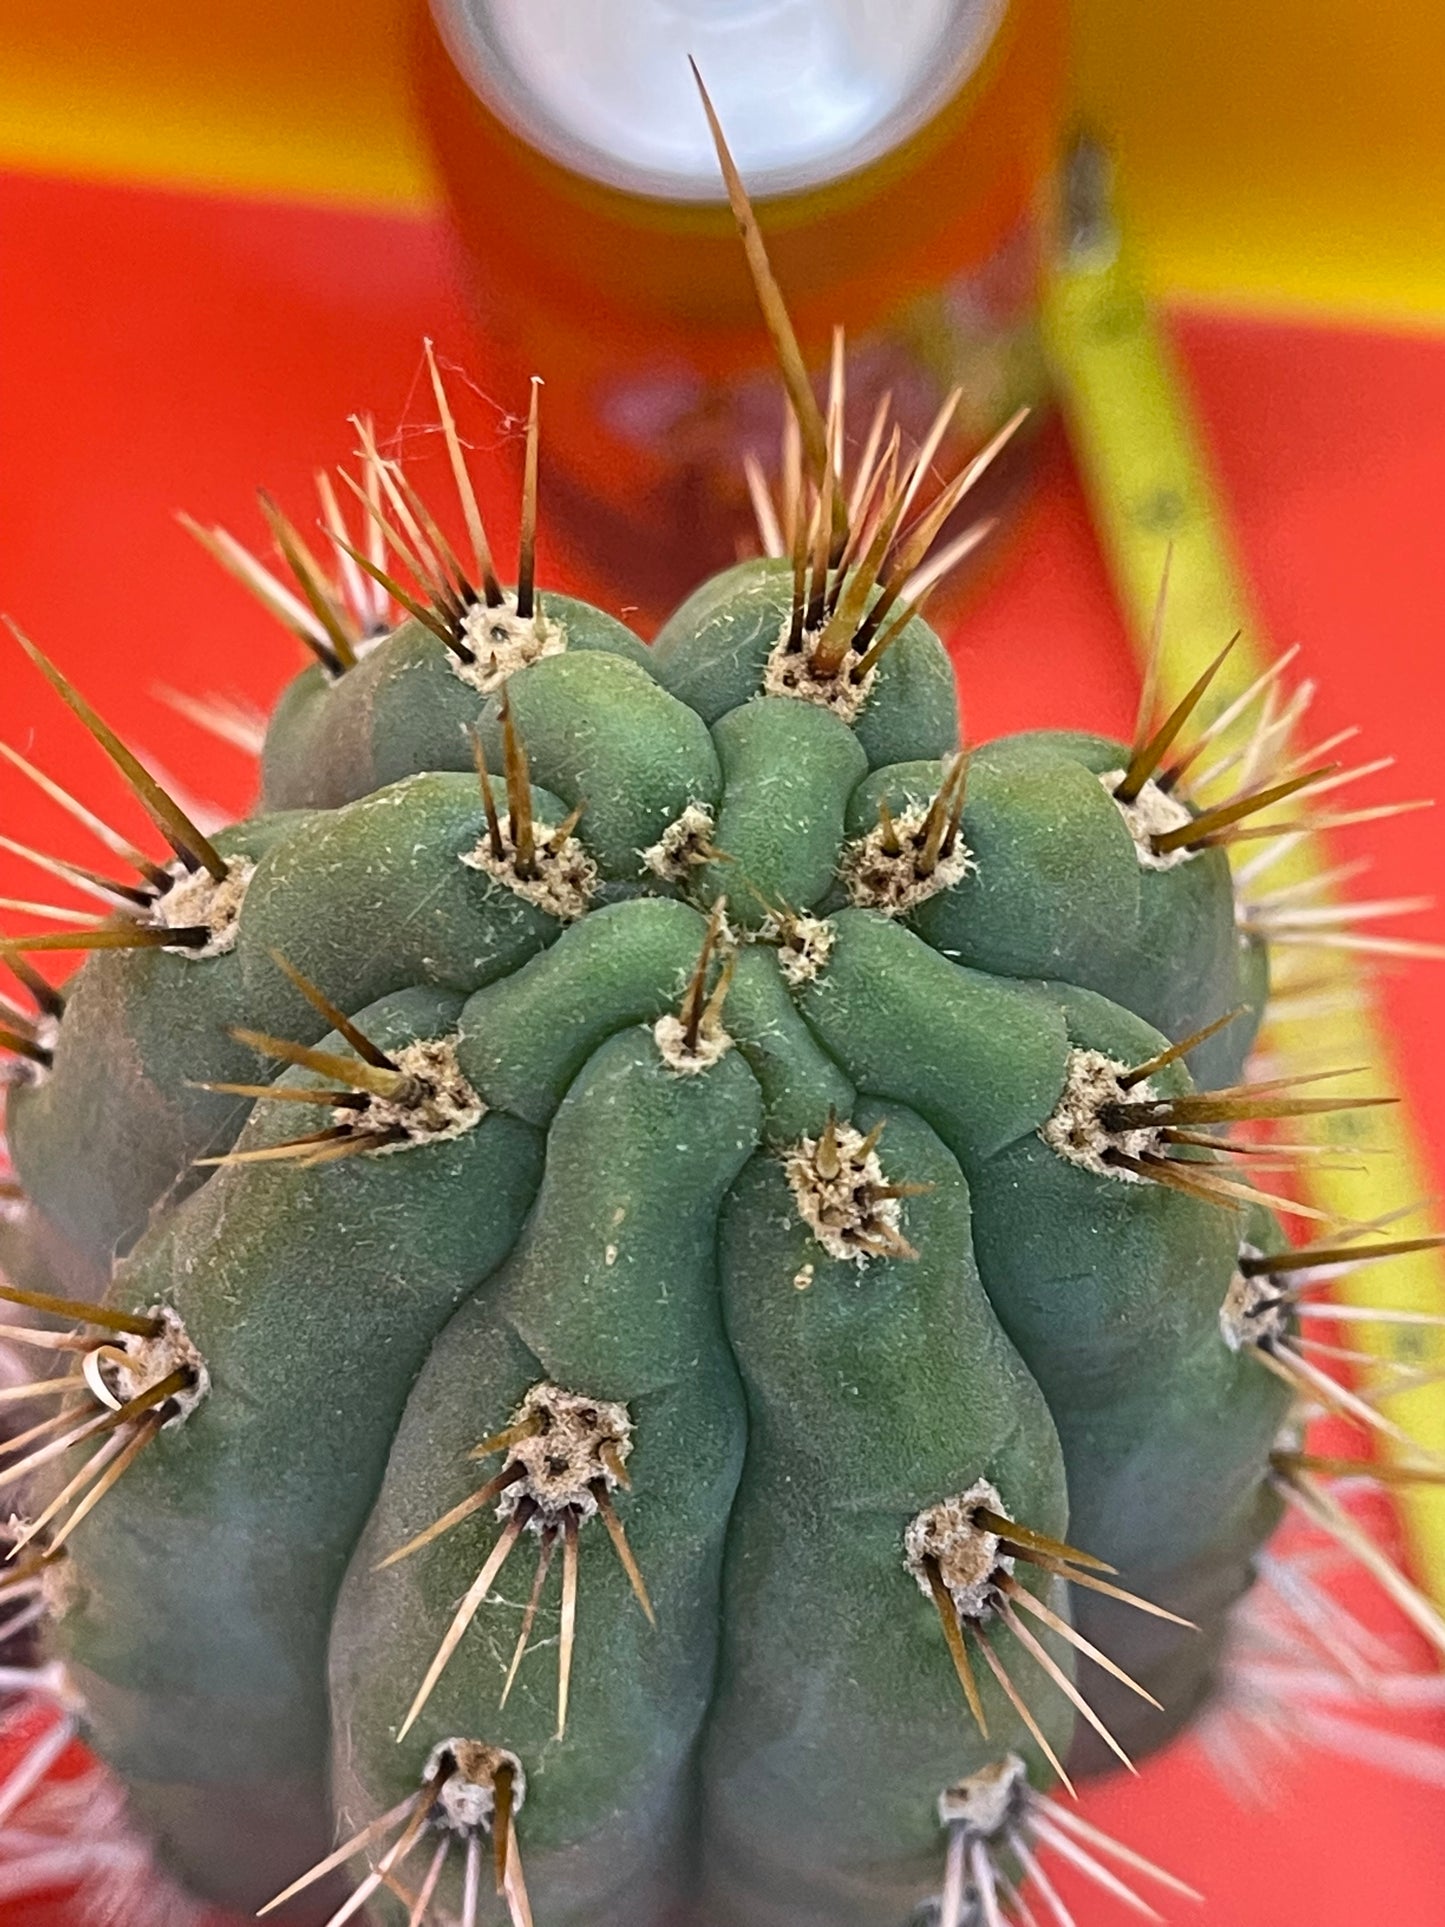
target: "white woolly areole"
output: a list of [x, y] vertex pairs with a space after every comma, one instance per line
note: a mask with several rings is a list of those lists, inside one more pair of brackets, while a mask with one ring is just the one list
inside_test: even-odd
[[563, 922], [575, 921], [586, 913], [598, 887], [597, 866], [577, 837], [568, 835], [555, 850], [551, 845], [557, 828], [539, 822], [534, 825], [536, 875], [526, 877], [518, 874], [509, 816], [502, 816], [500, 824], [503, 853], [499, 859], [493, 848], [490, 833], [486, 831], [474, 849], [461, 854], [459, 861], [496, 879], [514, 894]]
[[1054, 1111], [1037, 1132], [1040, 1138], [1057, 1155], [1089, 1172], [1119, 1181], [1137, 1183], [1146, 1181], [1136, 1173], [1107, 1161], [1107, 1152], [1120, 1152], [1137, 1159], [1147, 1154], [1162, 1155], [1165, 1147], [1158, 1126], [1111, 1133], [1100, 1122], [1100, 1112], [1112, 1104], [1145, 1102], [1157, 1096], [1148, 1080], [1127, 1090], [1120, 1081], [1131, 1067], [1094, 1049], [1074, 1049], [1069, 1053], [1064, 1087]]
[[465, 1835], [490, 1832], [495, 1813], [495, 1778], [501, 1769], [510, 1768], [512, 1775], [511, 1807], [513, 1818], [526, 1801], [527, 1778], [519, 1758], [511, 1750], [456, 1736], [438, 1743], [428, 1755], [423, 1772], [423, 1784], [432, 1785], [443, 1773], [445, 1777], [432, 1814], [432, 1827]]
[[688, 804], [678, 817], [666, 827], [659, 840], [639, 853], [646, 868], [663, 881], [684, 882], [692, 869], [709, 861], [715, 817], [706, 805], [694, 802]]
[[1122, 768], [1099, 775], [1099, 781], [1114, 802], [1131, 834], [1141, 868], [1158, 871], [1167, 871], [1189, 861], [1198, 853], [1185, 847], [1160, 854], [1153, 848], [1153, 838], [1185, 826], [1195, 819], [1182, 802], [1162, 790], [1152, 778], [1146, 780], [1134, 802], [1123, 801], [1114, 792], [1126, 773]]
[[417, 1040], [387, 1052], [399, 1072], [411, 1083], [391, 1098], [368, 1093], [366, 1107], [338, 1106], [331, 1112], [335, 1124], [363, 1133], [405, 1132], [405, 1139], [377, 1146], [373, 1156], [404, 1150], [413, 1145], [457, 1138], [476, 1126], [487, 1113], [488, 1107], [464, 1076], [457, 1059], [458, 1033], [444, 1038]]
[[59, 1040], [60, 1032], [60, 1019], [48, 1012], [38, 1012], [30, 1021], [30, 1032], [38, 1046], [48, 1052], [53, 1053]]
[[544, 658], [565, 652], [567, 645], [566, 625], [545, 615], [539, 599], [532, 617], [517, 616], [515, 594], [507, 591], [501, 604], [494, 606], [479, 601], [469, 609], [461, 621], [461, 637], [476, 659], [469, 663], [449, 652], [452, 671], [459, 679], [486, 696], [496, 692], [514, 672]]
[[836, 928], [831, 922], [804, 914], [790, 917], [785, 924], [772, 917], [766, 918], [758, 933], [760, 940], [776, 943], [779, 968], [787, 983], [795, 989], [813, 981], [824, 971], [836, 941]]
[[996, 1580], [1014, 1571], [1014, 1558], [1002, 1552], [999, 1537], [977, 1523], [974, 1516], [980, 1506], [1003, 1517], [1009, 1517], [995, 1485], [981, 1478], [966, 1490], [923, 1510], [909, 1523], [904, 1536], [905, 1564], [923, 1593], [933, 1598], [927, 1567], [932, 1563], [962, 1620], [980, 1621], [990, 1617], [996, 1605]]
[[204, 946], [167, 946], [174, 953], [197, 961], [228, 953], [234, 948], [239, 934], [239, 915], [256, 866], [249, 858], [233, 857], [227, 859], [227, 875], [219, 881], [203, 868], [192, 871], [176, 864], [176, 880], [154, 905], [153, 914], [157, 922], [164, 928], [205, 928], [211, 935]]
[[544, 1380], [530, 1388], [512, 1416], [513, 1427], [535, 1427], [508, 1449], [504, 1470], [522, 1472], [503, 1492], [497, 1504], [497, 1517], [508, 1520], [524, 1500], [537, 1509], [530, 1526], [538, 1532], [569, 1514], [582, 1521], [597, 1512], [596, 1486], [610, 1492], [620, 1484], [619, 1470], [632, 1451], [633, 1425], [625, 1403], [595, 1399]]
[[958, 836], [948, 856], [939, 856], [931, 872], [920, 872], [918, 862], [926, 837], [927, 807], [915, 807], [894, 818], [893, 829], [902, 848], [894, 854], [886, 848], [886, 833], [881, 824], [845, 848], [839, 872], [854, 904], [892, 917], [903, 915], [922, 902], [952, 887], [978, 868], [972, 853]]
[[853, 680], [851, 661], [847, 658], [834, 676], [815, 676], [810, 665], [810, 645], [818, 641], [815, 632], [803, 632], [800, 648], [789, 648], [791, 617], [784, 621], [766, 664], [762, 684], [763, 694], [788, 697], [811, 702], [832, 712], [851, 725], [865, 705], [877, 676], [876, 662], [860, 679]]
[[[1238, 1269], [1231, 1278], [1219, 1316], [1221, 1334], [1229, 1349], [1236, 1352], [1253, 1347], [1267, 1347], [1290, 1336], [1292, 1305], [1268, 1272], [1251, 1276]], [[1254, 1259], [1263, 1255], [1254, 1247], [1247, 1244], [1241, 1247], [1241, 1257]]]
[[1031, 1793], [1024, 1761], [1016, 1754], [1010, 1753], [943, 1789], [938, 1798], [938, 1815], [942, 1827], [963, 1827], [969, 1834], [989, 1838], [1001, 1836], [1016, 1824], [1029, 1803]]
[[901, 1200], [874, 1194], [888, 1182], [875, 1148], [863, 1149], [867, 1138], [849, 1123], [833, 1126], [834, 1157], [819, 1159], [824, 1138], [806, 1136], [781, 1154], [785, 1173], [799, 1216], [829, 1256], [864, 1268], [873, 1257], [890, 1253], [901, 1256], [912, 1252], [901, 1234]]
[[179, 1315], [170, 1307], [159, 1303], [137, 1314], [159, 1322], [160, 1330], [152, 1336], [133, 1333], [118, 1334], [114, 1342], [107, 1343], [86, 1354], [83, 1370], [89, 1388], [100, 1403], [114, 1411], [179, 1370], [189, 1371], [193, 1379], [191, 1385], [173, 1394], [161, 1409], [174, 1408], [163, 1429], [183, 1422], [209, 1394], [211, 1380], [204, 1360], [189, 1337]]
[[[51, 1067], [28, 1056], [15, 1055], [0, 1060], [0, 1090], [22, 1086], [33, 1087], [45, 1083], [51, 1074]], [[47, 1012], [39, 1012], [32, 1016], [16, 1011], [15, 1015], [23, 1021], [25, 1031], [40, 1050], [53, 1057], [60, 1033], [59, 1020]], [[7, 1221], [20, 1215], [21, 1201], [0, 1198], [0, 1221]], [[0, 1013], [0, 1022], [8, 1022], [6, 1014]]]
[[733, 1047], [733, 1040], [718, 1020], [704, 1017], [695, 1042], [690, 1048], [687, 1041], [687, 1028], [683, 1020], [674, 1013], [666, 1013], [653, 1025], [653, 1037], [664, 1061], [677, 1075], [696, 1075], [712, 1067]]

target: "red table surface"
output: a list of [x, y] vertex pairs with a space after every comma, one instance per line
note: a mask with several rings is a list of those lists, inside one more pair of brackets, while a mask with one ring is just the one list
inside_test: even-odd
[[[237, 811], [249, 798], [250, 766], [157, 702], [157, 684], [269, 699], [296, 662], [296, 649], [174, 526], [178, 506], [260, 542], [251, 486], [263, 482], [304, 517], [314, 467], [350, 456], [349, 411], [370, 407], [384, 431], [428, 418], [417, 380], [424, 332], [476, 377], [464, 424], [479, 449], [515, 433], [520, 396], [486, 396], [486, 369], [469, 337], [445, 232], [424, 222], [18, 177], [0, 177], [0, 605], [73, 674], [112, 723], [191, 792]], [[1179, 314], [1173, 325], [1266, 620], [1277, 642], [1304, 642], [1303, 671], [1320, 677], [1316, 737], [1359, 723], [1362, 753], [1398, 758], [1375, 797], [1428, 795], [1439, 786], [1442, 618], [1445, 614], [1445, 340]], [[1302, 1757], [1276, 1805], [1230, 1799], [1188, 1744], [1147, 1766], [1141, 1781], [1090, 1789], [1084, 1810], [1206, 1892], [1210, 1927], [1438, 1927], [1445, 1914], [1445, 1800], [1440, 1792], [1318, 1757]], [[1053, 445], [1034, 498], [953, 633], [971, 739], [1042, 723], [1129, 732], [1138, 680], [1068, 457]], [[1444, 1019], [1438, 966], [1385, 972], [1381, 988], [1418, 1127], [1445, 1184]], [[0, 643], [0, 733], [125, 821], [111, 778], [14, 647]], [[1429, 892], [1441, 879], [1435, 819], [1427, 812], [1384, 827], [1367, 887], [1371, 897]], [[7, 770], [0, 773], [0, 824], [73, 856], [92, 854]], [[61, 1927], [74, 1913], [34, 1903], [0, 1908], [0, 1927]], [[485, 501], [504, 555], [516, 527], [513, 504], [493, 486]], [[1082, 1927], [1127, 1917], [1092, 1892], [1077, 1902]], [[40, 896], [33, 874], [6, 862], [0, 892]], [[1412, 935], [1445, 937], [1439, 913], [1416, 920]], [[1179, 1901], [1173, 1918], [1201, 1917]]]

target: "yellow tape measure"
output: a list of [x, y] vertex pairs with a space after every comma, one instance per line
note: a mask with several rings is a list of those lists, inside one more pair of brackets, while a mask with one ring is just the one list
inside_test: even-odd
[[[1158, 696], [1165, 712], [1182, 697], [1233, 634], [1241, 637], [1215, 685], [1221, 705], [1246, 690], [1274, 658], [1249, 597], [1182, 383], [1119, 234], [1110, 202], [1107, 156], [1083, 140], [1074, 150], [1067, 183], [1066, 238], [1045, 302], [1044, 327], [1070, 437], [1122, 607], [1141, 655], [1149, 637], [1166, 552], [1171, 560]], [[1348, 1153], [1375, 1146], [1361, 1169], [1303, 1167], [1303, 1199], [1341, 1221], [1359, 1223], [1399, 1212], [1386, 1236], [1416, 1236], [1432, 1228], [1409, 1215], [1431, 1190], [1427, 1167], [1404, 1104], [1311, 1120], [1311, 1133]], [[1344, 949], [1326, 950], [1317, 976], [1329, 986], [1310, 1015], [1269, 1021], [1266, 1048], [1323, 1066], [1371, 1066], [1370, 1091], [1399, 1095], [1391, 1045], [1365, 976]], [[1435, 1314], [1445, 1309], [1445, 1257], [1429, 1250], [1382, 1261], [1341, 1278], [1338, 1296], [1362, 1309], [1388, 1307]], [[1445, 1488], [1410, 1486], [1398, 1493], [1414, 1565], [1427, 1592], [1445, 1601]], [[1435, 1326], [1370, 1322], [1349, 1327], [1360, 1350], [1414, 1373], [1445, 1372], [1445, 1332]], [[1421, 1448], [1445, 1455], [1445, 1389], [1419, 1384], [1388, 1399], [1387, 1413]], [[1270, 889], [1319, 878], [1330, 859], [1311, 836], [1290, 849], [1270, 871]], [[1327, 888], [1309, 896], [1311, 906], [1332, 901]]]

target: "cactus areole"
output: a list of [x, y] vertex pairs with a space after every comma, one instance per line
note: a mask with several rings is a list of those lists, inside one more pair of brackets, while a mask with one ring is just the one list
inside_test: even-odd
[[[1127, 743], [1039, 732], [962, 750], [950, 660], [916, 607], [928, 549], [970, 476], [930, 498], [881, 423], [845, 475], [836, 378], [826, 421], [800, 385], [780, 504], [760, 517], [780, 551], [703, 583], [648, 647], [603, 611], [535, 585], [536, 406], [517, 582], [499, 580], [435, 365], [435, 394], [468, 535], [463, 563], [397, 463], [366, 441], [356, 507], [322, 495], [336, 572], [272, 509], [293, 589], [218, 531], [203, 537], [308, 642], [317, 660], [283, 693], [265, 740], [258, 811], [214, 837], [201, 832], [36, 650], [31, 653], [136, 789], [174, 852], [162, 863], [104, 832], [128, 876], [93, 923], [3, 941], [37, 1008], [7, 1008], [9, 1146], [27, 1217], [6, 1235], [11, 1297], [65, 1315], [59, 1413], [24, 1436], [27, 1518], [15, 1569], [41, 1578], [67, 1694], [175, 1874], [196, 1896], [292, 1921], [509, 1922], [515, 1927], [992, 1927], [1049, 1843], [1096, 1872], [1105, 1848], [1049, 1789], [1169, 1739], [1210, 1700], [1225, 1622], [1281, 1509], [1298, 1262], [1234, 1156], [1231, 1125], [1346, 1106], [1243, 1074], [1269, 978], [1262, 943], [1240, 919], [1227, 846], [1283, 798], [1333, 779], [1281, 756], [1266, 697], [1253, 766], [1199, 798], [1208, 689]], [[91, 953], [61, 993], [27, 959], [66, 947]]]

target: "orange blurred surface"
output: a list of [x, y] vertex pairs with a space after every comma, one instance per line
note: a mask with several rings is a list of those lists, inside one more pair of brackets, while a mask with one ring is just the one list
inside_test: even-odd
[[[1141, 6], [1138, 0], [1072, 0], [1077, 105], [1117, 145], [1144, 264], [1154, 285], [1208, 300], [1438, 320], [1445, 312], [1445, 122], [1437, 102], [1445, 58], [1445, 8], [1423, 0], [1208, 0], [1207, 4]], [[0, 163], [377, 208], [426, 206], [434, 191], [404, 72], [408, 20], [421, 0], [129, 0], [0, 0]]]

